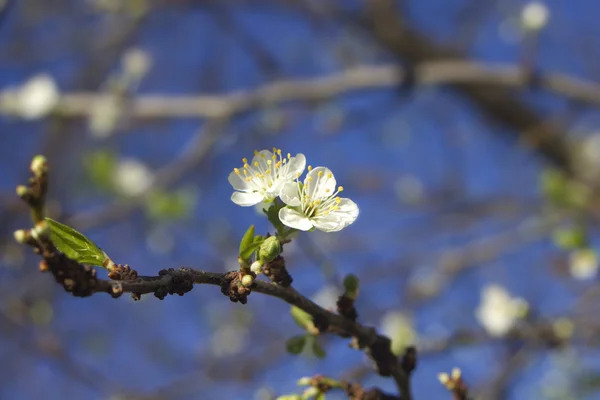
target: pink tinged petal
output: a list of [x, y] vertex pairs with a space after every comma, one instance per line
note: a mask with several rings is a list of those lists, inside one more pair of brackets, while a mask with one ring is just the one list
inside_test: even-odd
[[347, 225], [341, 220], [331, 213], [330, 215], [320, 217], [313, 219], [313, 223], [316, 229], [326, 232], [336, 232], [342, 229]]
[[337, 218], [344, 223], [344, 227], [349, 225], [353, 223], [357, 218], [359, 214], [359, 209], [357, 205], [351, 200], [347, 198], [342, 198], [337, 205], [339, 209], [334, 211], [330, 214]]
[[[325, 167], [317, 167], [308, 173], [305, 180], [306, 192], [310, 197], [311, 200], [320, 199], [331, 196], [336, 191], [336, 181], [331, 171]], [[319, 178], [319, 172], [322, 172], [322, 176]]]
[[246, 207], [255, 205], [263, 201], [263, 195], [257, 192], [252, 193], [250, 192], [234, 192], [231, 197], [231, 200], [236, 204], [240, 206]]
[[313, 227], [313, 223], [303, 214], [291, 208], [286, 207], [279, 210], [279, 218], [283, 224], [289, 227], [304, 231], [308, 231]]
[[281, 191], [279, 195], [282, 201], [286, 204], [290, 206], [301, 206], [301, 201], [299, 195], [298, 183], [288, 182], [283, 186]]
[[232, 171], [229, 175], [228, 180], [229, 182], [232, 186], [234, 190], [241, 191], [246, 191], [250, 190], [250, 185], [240, 176], [234, 171]]
[[292, 176], [292, 178], [296, 178], [296, 176], [304, 171], [306, 164], [306, 158], [302, 153], [298, 153], [295, 157], [291, 157], [287, 164], [287, 174]]

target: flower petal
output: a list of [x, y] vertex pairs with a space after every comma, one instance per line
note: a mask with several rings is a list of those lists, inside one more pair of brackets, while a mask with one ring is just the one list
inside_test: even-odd
[[344, 227], [349, 225], [353, 223], [357, 218], [359, 214], [359, 209], [357, 205], [353, 201], [348, 198], [341, 198], [338, 204], [338, 209], [332, 212], [333, 215], [341, 220], [345, 224]]
[[253, 167], [256, 161], [257, 162], [259, 163], [259, 168], [265, 171], [269, 168], [268, 167], [267, 160], [272, 160], [273, 153], [271, 151], [267, 150], [261, 150], [253, 157], [251, 163]]
[[336, 188], [336, 180], [331, 171], [325, 167], [317, 167], [308, 173], [304, 183], [306, 187], [306, 192], [309, 196], [311, 200], [323, 199], [332, 195]]
[[320, 230], [326, 232], [336, 232], [342, 229], [347, 225], [341, 220], [333, 214], [329, 214], [329, 215], [316, 218], [315, 217], [312, 221], [315, 227]]
[[231, 200], [236, 204], [243, 207], [252, 206], [257, 204], [263, 200], [263, 195], [257, 192], [234, 192], [231, 197]]
[[310, 230], [313, 226], [313, 224], [305, 215], [298, 211], [291, 208], [286, 207], [279, 210], [279, 218], [284, 225], [294, 228], [299, 230], [306, 231]]
[[287, 176], [293, 179], [297, 177], [299, 173], [302, 174], [305, 168], [306, 164], [306, 157], [301, 153], [299, 153], [295, 156], [290, 158], [287, 164]]
[[250, 185], [239, 175], [234, 171], [232, 171], [229, 175], [228, 180], [229, 182], [232, 186], [234, 190], [241, 191], [247, 191], [250, 189]]
[[301, 203], [299, 191], [298, 186], [300, 184], [293, 182], [286, 182], [283, 186], [279, 195], [282, 201], [286, 204], [290, 206], [299, 206]]

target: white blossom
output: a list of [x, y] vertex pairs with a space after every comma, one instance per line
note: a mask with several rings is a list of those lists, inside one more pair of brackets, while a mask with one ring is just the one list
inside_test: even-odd
[[579, 249], [572, 251], [569, 257], [569, 267], [571, 276], [581, 280], [594, 278], [596, 276], [599, 265], [598, 264], [598, 258], [596, 252], [590, 249]]
[[325, 232], [333, 232], [338, 231], [351, 224], [355, 221], [359, 213], [358, 206], [350, 199], [337, 196], [343, 189], [342, 185], [336, 189], [336, 180], [331, 171], [325, 167], [318, 167], [313, 169], [309, 168], [309, 172], [303, 183], [297, 182], [287, 182], [280, 193], [281, 200], [289, 207], [282, 208], [279, 213], [279, 217], [282, 223], [298, 230], [307, 231], [315, 228]]
[[231, 200], [236, 204], [242, 206], [252, 206], [264, 201], [271, 201], [279, 196], [281, 190], [284, 184], [292, 181], [303, 172], [306, 164], [306, 160], [304, 155], [300, 153], [293, 157], [288, 153], [287, 158], [283, 157], [280, 149], [274, 148], [272, 152], [268, 150], [256, 151], [254, 156], [249, 164], [246, 158], [242, 159], [243, 165], [241, 169], [236, 168], [230, 173], [228, 180], [235, 191], [231, 196]]
[[149, 69], [151, 65], [151, 58], [147, 52], [139, 48], [133, 48], [124, 53], [122, 59], [122, 63], [124, 71], [129, 74], [138, 79], [142, 77], [146, 74]]
[[547, 24], [550, 14], [549, 10], [545, 4], [539, 1], [532, 1], [525, 6], [522, 11], [521, 16], [521, 20], [524, 28], [528, 30], [536, 31], [542, 28]]
[[383, 317], [380, 324], [382, 333], [391, 339], [391, 349], [394, 354], [398, 355], [409, 345], [414, 343], [417, 338], [417, 334], [414, 329], [413, 322], [409, 316], [401, 312], [395, 311], [388, 311]]
[[14, 110], [17, 115], [22, 118], [31, 120], [41, 118], [49, 114], [56, 106], [60, 98], [60, 94], [56, 84], [52, 77], [48, 74], [43, 73], [36, 75], [31, 78], [17, 90], [15, 98]]
[[143, 193], [152, 185], [154, 178], [152, 173], [144, 163], [134, 159], [125, 159], [120, 161], [115, 170], [113, 177], [113, 181], [116, 189], [122, 194], [126, 196], [135, 196]]
[[499, 285], [495, 284], [485, 286], [481, 293], [481, 302], [475, 313], [477, 320], [490, 335], [496, 337], [501, 337], [507, 334], [515, 325], [519, 319], [523, 317], [527, 310], [528, 305], [524, 299], [512, 297], [506, 289]]

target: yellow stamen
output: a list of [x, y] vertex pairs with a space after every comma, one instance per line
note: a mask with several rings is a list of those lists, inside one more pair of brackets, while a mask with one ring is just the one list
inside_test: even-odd
[[238, 175], [240, 175], [240, 172], [238, 168], [234, 168], [234, 172]]
[[332, 176], [333, 176], [331, 172], [329, 172], [327, 176], [328, 178], [332, 178]]
[[318, 177], [322, 177], [323, 175], [323, 171], [319, 171], [318, 173]]
[[246, 164], [247, 164], [247, 158], [242, 158], [243, 163]]
[[313, 167], [310, 165], [309, 164], [308, 169], [309, 172], [312, 171]]
[[254, 150], [254, 154], [255, 156], [258, 155], [258, 151], [256, 150]]
[[345, 189], [341, 186], [338, 187], [338, 192], [341, 192]]

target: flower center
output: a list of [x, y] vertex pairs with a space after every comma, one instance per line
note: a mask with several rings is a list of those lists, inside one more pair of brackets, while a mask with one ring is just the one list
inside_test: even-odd
[[[339, 210], [339, 205], [342, 199], [337, 195], [344, 190], [340, 185], [334, 193], [329, 194], [330, 189], [326, 189], [324, 194], [318, 193], [319, 198], [312, 199], [310, 195], [307, 191], [308, 186], [312, 181], [314, 177], [308, 176], [301, 188], [299, 182], [298, 182], [300, 194], [302, 212], [306, 217], [314, 219], [328, 216], [331, 212]], [[330, 180], [333, 174], [329, 173], [324, 177], [323, 171], [319, 171], [317, 175], [317, 180], [315, 183], [315, 187], [319, 187], [320, 181], [322, 179]], [[313, 169], [310, 165], [308, 168], [309, 172]]]
[[246, 157], [242, 159], [243, 164], [242, 171], [236, 167], [234, 170], [237, 175], [246, 181], [254, 192], [258, 192], [264, 194], [274, 186], [279, 178], [286, 175], [289, 168], [289, 161], [292, 157], [288, 152], [287, 158], [283, 158], [281, 149], [273, 148], [273, 154], [269, 157], [255, 150], [254, 154], [255, 156], [253, 161], [250, 165]]

